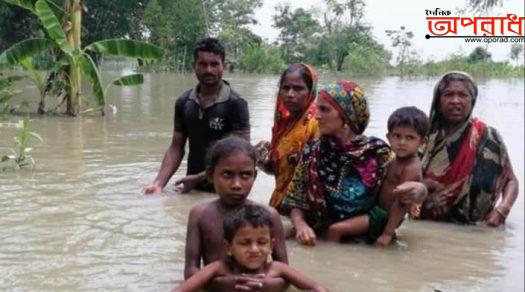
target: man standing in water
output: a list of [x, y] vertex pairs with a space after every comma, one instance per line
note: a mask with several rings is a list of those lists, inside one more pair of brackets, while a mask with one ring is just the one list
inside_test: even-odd
[[183, 93], [176, 101], [174, 119], [174, 131], [171, 143], [165, 154], [159, 171], [153, 182], [144, 188], [144, 194], [153, 194], [160, 193], [171, 177], [178, 169], [184, 154], [186, 140], [189, 139], [189, 149], [187, 175], [175, 183], [175, 191], [183, 193], [187, 192], [194, 188], [203, 191], [213, 192], [213, 185], [205, 180], [205, 160], [206, 152], [211, 143], [229, 134], [234, 134], [249, 140], [250, 134], [249, 116], [247, 103], [238, 93], [231, 89], [230, 84], [221, 78], [225, 67], [225, 53], [224, 48], [216, 38], [206, 38], [199, 41], [194, 48], [194, 71], [199, 82], [194, 88]]

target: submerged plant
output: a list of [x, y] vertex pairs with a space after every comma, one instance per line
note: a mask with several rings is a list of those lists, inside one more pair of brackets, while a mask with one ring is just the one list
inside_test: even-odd
[[14, 141], [14, 148], [7, 149], [12, 153], [7, 155], [3, 155], [0, 160], [0, 163], [6, 165], [2, 168], [2, 172], [6, 170], [8, 165], [11, 164], [17, 170], [24, 167], [29, 166], [34, 167], [35, 161], [30, 154], [33, 148], [29, 146], [29, 142], [31, 137], [43, 142], [41, 136], [34, 132], [30, 131], [29, 127], [30, 119], [28, 113], [24, 118], [16, 123], [5, 123], [0, 125], [4, 127], [14, 127], [19, 129], [17, 136], [13, 137]]

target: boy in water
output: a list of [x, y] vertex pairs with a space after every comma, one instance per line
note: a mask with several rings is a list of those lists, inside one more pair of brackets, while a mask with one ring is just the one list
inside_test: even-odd
[[394, 192], [397, 186], [406, 181], [422, 181], [422, 169], [421, 162], [418, 156], [418, 150], [420, 146], [426, 143], [426, 134], [429, 128], [429, 121], [425, 113], [413, 106], [411, 107], [403, 107], [398, 109], [392, 113], [388, 120], [388, 129], [387, 138], [396, 157], [390, 164], [387, 171], [386, 177], [381, 187], [379, 195], [379, 204], [386, 210], [388, 210], [388, 221], [383, 232], [376, 240], [376, 246], [385, 247], [389, 245], [395, 234], [395, 230], [411, 207], [417, 208], [419, 202], [414, 203], [410, 198], [405, 198], [402, 196], [396, 196]]
[[[247, 199], [256, 177], [255, 160], [255, 150], [246, 140], [236, 137], [228, 137], [217, 142], [210, 151], [208, 159], [208, 167], [206, 171], [208, 179], [213, 181], [214, 187], [219, 198], [213, 201], [200, 204], [191, 209], [188, 222], [185, 255], [185, 267], [184, 276], [186, 280], [200, 270], [202, 261], [204, 265], [224, 259], [226, 255], [223, 242], [224, 238], [222, 226], [224, 217], [229, 213], [235, 211], [244, 205], [255, 205], [256, 203]], [[232, 290], [235, 287], [244, 286], [244, 288], [253, 289], [262, 288], [263, 284], [270, 286], [274, 291], [278, 287], [287, 287], [285, 281], [281, 279], [264, 281], [260, 278], [250, 276], [244, 277], [231, 277], [215, 278], [212, 282], [213, 290], [228, 290], [225, 286]], [[267, 207], [272, 223], [271, 234], [275, 241], [272, 251], [273, 260], [287, 263], [287, 258], [283, 228], [280, 216], [275, 209]]]
[[[227, 213], [223, 223], [224, 243], [228, 251], [228, 257], [222, 260], [216, 261], [206, 266], [172, 291], [179, 292], [185, 292], [196, 291], [206, 286], [213, 278], [222, 276], [235, 275], [264, 275], [265, 278], [283, 278], [300, 289], [308, 289], [314, 291], [322, 292], [327, 290], [305, 276], [290, 267], [286, 264], [278, 261], [268, 262], [268, 256], [272, 250], [275, 239], [271, 236], [272, 222], [271, 216], [266, 207], [250, 204], [246, 204], [235, 211]], [[282, 291], [282, 289], [278, 289], [273, 291]]]

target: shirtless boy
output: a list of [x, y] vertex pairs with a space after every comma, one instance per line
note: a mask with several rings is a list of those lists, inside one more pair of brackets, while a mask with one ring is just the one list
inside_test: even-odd
[[[197, 291], [203, 288], [214, 278], [235, 275], [258, 275], [262, 278], [283, 278], [288, 282], [298, 288], [316, 292], [326, 292], [326, 289], [304, 275], [295, 270], [286, 264], [278, 261], [268, 262], [268, 257], [275, 242], [271, 235], [272, 221], [268, 209], [260, 205], [248, 204], [240, 207], [234, 212], [229, 212], [226, 216], [223, 223], [224, 243], [228, 251], [228, 255], [225, 259], [217, 261], [207, 265], [172, 291], [177, 292], [186, 292]], [[271, 292], [283, 291], [287, 288], [281, 289], [272, 289]]]
[[[200, 204], [192, 208], [190, 212], [187, 230], [185, 257], [185, 268], [184, 275], [186, 280], [201, 269], [201, 261], [205, 265], [225, 258], [226, 252], [224, 247], [223, 220], [227, 214], [245, 205], [252, 205], [256, 203], [247, 199], [256, 177], [255, 160], [255, 150], [246, 140], [236, 137], [228, 137], [217, 142], [212, 148], [208, 158], [208, 167], [206, 171], [208, 179], [212, 180], [219, 198], [213, 201]], [[266, 207], [271, 215], [272, 225], [271, 233], [275, 241], [272, 252], [273, 260], [287, 263], [287, 258], [283, 228], [280, 216], [274, 208]], [[260, 279], [243, 279], [243, 284], [261, 286]], [[239, 285], [240, 283], [229, 283], [229, 279], [221, 279], [228, 284]], [[286, 286], [285, 282], [281, 280], [276, 283]], [[211, 285], [219, 282], [216, 278]], [[239, 276], [233, 278], [242, 280]], [[215, 288], [212, 290], [219, 290], [223, 288]]]
[[426, 134], [429, 128], [429, 121], [425, 113], [415, 107], [404, 107], [398, 109], [392, 113], [388, 120], [388, 129], [387, 138], [396, 157], [391, 163], [388, 168], [386, 177], [381, 187], [379, 195], [379, 203], [384, 209], [388, 211], [388, 221], [383, 232], [376, 240], [376, 246], [385, 247], [389, 245], [393, 238], [395, 230], [411, 207], [417, 207], [418, 202], [414, 202], [410, 197], [396, 196], [395, 191], [396, 187], [404, 182], [411, 181], [422, 181], [422, 169], [421, 162], [418, 156], [418, 148], [426, 142]]

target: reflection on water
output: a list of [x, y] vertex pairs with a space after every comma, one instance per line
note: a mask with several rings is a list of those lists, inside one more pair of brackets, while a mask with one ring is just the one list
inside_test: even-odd
[[[170, 185], [162, 196], [145, 196], [140, 193], [141, 187], [153, 180], [173, 130], [173, 109], [175, 95], [194, 85], [195, 77], [153, 72], [145, 75], [145, 85], [140, 88], [111, 88], [109, 102], [117, 106], [118, 114], [104, 117], [90, 116], [74, 119], [59, 117], [36, 117], [30, 126], [46, 140], [36, 147], [33, 154], [37, 162], [35, 170], [0, 172], [0, 290], [104, 290], [157, 291], [167, 290], [182, 279], [186, 219], [189, 209], [197, 203], [215, 198], [212, 194], [174, 195]], [[316, 248], [307, 248], [288, 241], [291, 265], [315, 278], [333, 291], [523, 291], [523, 267], [524, 251], [523, 228], [523, 191], [521, 193], [504, 230], [493, 230], [482, 227], [407, 221], [400, 229], [398, 244], [387, 250], [379, 250], [369, 246], [320, 243]], [[522, 185], [524, 176], [523, 95], [524, 80], [481, 80], [480, 94], [475, 113], [500, 131], [506, 142], [517, 175]], [[356, 80], [363, 88], [371, 102], [371, 120], [367, 135], [385, 137], [387, 116], [397, 107], [415, 105], [427, 111], [430, 107], [431, 94], [435, 79], [406, 80], [394, 77]], [[231, 75], [226, 78], [249, 101], [252, 128], [252, 142], [269, 138], [278, 76]], [[260, 173], [251, 194], [252, 199], [266, 203], [273, 188], [273, 177]], [[13, 133], [2, 128], [0, 135], [0, 147], [11, 147]], [[337, 80], [332, 76], [321, 76], [320, 84]], [[184, 162], [175, 178], [186, 172]], [[120, 72], [110, 72], [104, 77], [108, 80]], [[29, 97], [33, 92], [26, 87], [25, 92]]]

